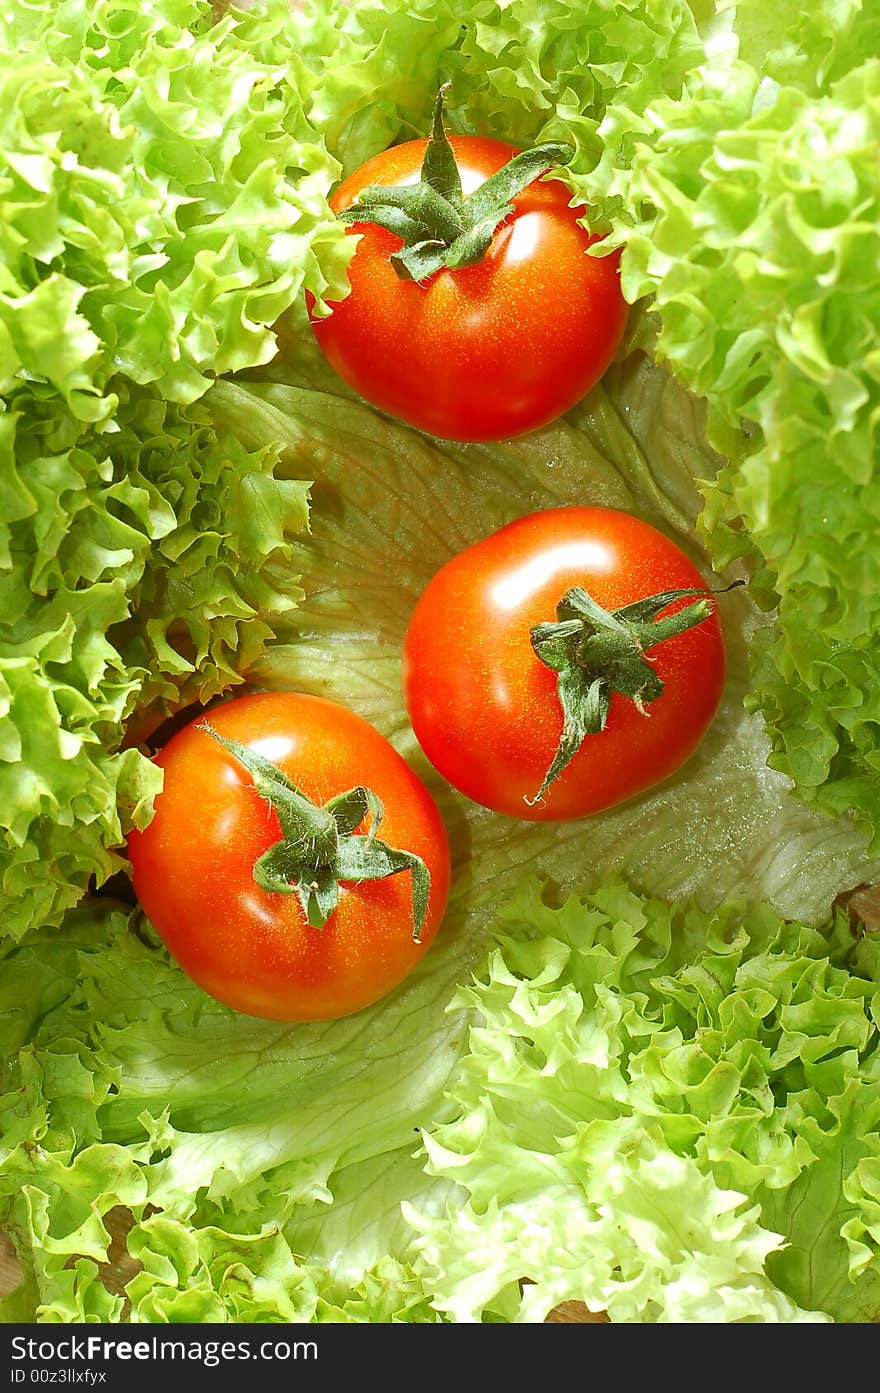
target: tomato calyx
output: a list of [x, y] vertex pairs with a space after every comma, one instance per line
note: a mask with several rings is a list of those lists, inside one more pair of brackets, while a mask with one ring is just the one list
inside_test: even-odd
[[[360, 785], [333, 797], [322, 807], [309, 800], [278, 766], [245, 745], [224, 737], [206, 721], [196, 727], [210, 735], [251, 774], [256, 792], [270, 804], [278, 819], [283, 836], [256, 859], [253, 870], [254, 882], [267, 893], [296, 894], [308, 925], [320, 930], [339, 904], [340, 884], [387, 878], [408, 870], [412, 873], [413, 941], [419, 943], [426, 919], [430, 887], [430, 873], [423, 859], [414, 853], [391, 847], [376, 836], [384, 814], [382, 802], [372, 790]], [[365, 834], [355, 831], [369, 814], [370, 824]]]
[[345, 224], [374, 223], [401, 237], [404, 246], [390, 257], [399, 278], [421, 282], [442, 268], [457, 269], [482, 260], [499, 225], [515, 210], [511, 200], [542, 174], [573, 159], [574, 150], [564, 143], [550, 141], [518, 154], [465, 198], [456, 161], [444, 128], [442, 104], [451, 84], [441, 86], [435, 105], [432, 129], [417, 184], [394, 186], [375, 185], [362, 189], [357, 202], [337, 215]]
[[[543, 664], [557, 673], [557, 690], [563, 713], [563, 729], [556, 752], [536, 795], [523, 799], [530, 807], [539, 801], [575, 756], [588, 735], [600, 733], [605, 727], [614, 691], [630, 699], [643, 716], [650, 716], [647, 706], [663, 694], [664, 683], [646, 657], [646, 652], [672, 637], [697, 626], [712, 614], [711, 590], [703, 588], [679, 589], [658, 593], [612, 611], [605, 610], [584, 588], [575, 586], [567, 591], [556, 607], [556, 621], [534, 625], [530, 634], [533, 651]], [[695, 602], [663, 618], [661, 612], [677, 600], [699, 596]], [[744, 584], [737, 580], [726, 590]]]

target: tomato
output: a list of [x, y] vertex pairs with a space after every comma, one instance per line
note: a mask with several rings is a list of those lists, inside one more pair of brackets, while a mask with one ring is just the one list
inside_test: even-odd
[[[355, 222], [349, 229], [361, 237], [349, 267], [351, 293], [325, 318], [312, 320], [317, 340], [332, 366], [363, 398], [386, 412], [437, 437], [481, 442], [520, 435], [548, 423], [572, 407], [597, 382], [612, 360], [624, 331], [627, 309], [621, 293], [617, 253], [601, 257], [585, 254], [595, 239], [577, 221], [578, 211], [569, 207], [571, 193], [560, 180], [535, 180], [511, 200], [514, 210], [499, 226], [482, 261], [455, 269], [442, 268], [423, 283], [399, 278], [390, 257], [403, 245], [398, 234], [370, 222]], [[364, 187], [417, 183], [428, 142], [422, 139], [395, 146], [367, 161], [337, 188], [330, 205], [338, 213], [353, 206]], [[514, 146], [485, 137], [450, 137], [465, 199], [518, 153]]]
[[[426, 755], [446, 779], [475, 802], [520, 819], [555, 820], [578, 818], [619, 803], [668, 777], [692, 755], [709, 727], [722, 693], [725, 667], [723, 635], [712, 600], [698, 601], [703, 620], [651, 648], [647, 661], [625, 647], [625, 662], [635, 661], [662, 692], [643, 707], [613, 689], [604, 730], [585, 735], [579, 749], [542, 797], [533, 803], [561, 741], [563, 718], [556, 672], [539, 659], [531, 643], [535, 627], [553, 622], [559, 600], [578, 586], [608, 611], [672, 590], [706, 592], [706, 582], [677, 546], [657, 530], [627, 513], [596, 507], [554, 508], [519, 519], [452, 558], [430, 581], [412, 614], [404, 644], [404, 692], [412, 726]], [[687, 596], [659, 608], [665, 626], [685, 623]]]
[[[285, 1021], [329, 1019], [353, 1013], [382, 997], [405, 977], [426, 953], [444, 912], [450, 879], [449, 852], [444, 826], [430, 794], [403, 759], [377, 731], [352, 712], [325, 699], [294, 693], [264, 693], [235, 698], [181, 729], [156, 756], [165, 778], [150, 825], [127, 841], [135, 891], [144, 911], [177, 962], [205, 991], [240, 1012]], [[216, 734], [271, 762], [317, 806], [360, 784], [369, 787], [385, 807], [378, 835], [384, 844], [421, 858], [431, 878], [420, 942], [414, 942], [414, 874], [407, 870], [382, 878], [338, 885], [338, 904], [321, 927], [311, 927], [296, 893], [268, 892], [255, 881], [254, 864], [280, 840], [281, 824], [275, 809], [257, 790], [255, 776], [203, 727], [206, 718]], [[354, 840], [362, 848], [365, 819]]]

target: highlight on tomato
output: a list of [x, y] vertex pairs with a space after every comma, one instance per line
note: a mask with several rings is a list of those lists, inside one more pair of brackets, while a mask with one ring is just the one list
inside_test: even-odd
[[335, 370], [369, 403], [432, 435], [450, 440], [483, 441], [518, 436], [552, 421], [575, 405], [605, 373], [623, 336], [628, 311], [620, 289], [619, 254], [589, 254], [599, 237], [582, 226], [569, 189], [559, 180], [539, 177], [569, 162], [574, 151], [564, 143], [547, 142], [525, 152], [498, 140], [466, 135], [447, 137], [443, 120], [444, 87], [438, 96], [431, 137], [396, 145], [370, 159], [340, 184], [329, 204], [359, 241], [348, 269], [351, 293], [312, 323], [318, 343]]
[[690, 758], [707, 732], [721, 698], [725, 672], [725, 648], [715, 602], [702, 576], [674, 542], [645, 522], [625, 512], [600, 507], [553, 508], [520, 518], [455, 556], [430, 580], [411, 617], [404, 643], [404, 695], [413, 729], [427, 757], [449, 782], [476, 803], [518, 818], [549, 821], [579, 818], [606, 809], [667, 779]]
[[427, 788], [381, 734], [350, 710], [322, 698], [291, 692], [266, 692], [235, 698], [194, 720], [173, 736], [156, 757], [165, 777], [151, 823], [127, 839], [134, 888], [144, 912], [180, 966], [204, 991], [238, 1011], [282, 1021], [310, 1021], [347, 1016], [380, 999], [407, 976], [430, 947], [445, 910], [450, 880], [449, 847], [443, 823]]

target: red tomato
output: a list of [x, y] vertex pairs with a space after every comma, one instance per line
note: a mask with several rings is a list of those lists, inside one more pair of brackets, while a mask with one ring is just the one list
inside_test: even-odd
[[350, 1014], [377, 1000], [399, 983], [425, 954], [443, 915], [449, 888], [449, 852], [445, 830], [431, 796], [408, 765], [375, 729], [349, 710], [321, 698], [293, 693], [266, 693], [237, 698], [209, 712], [210, 724], [222, 735], [261, 754], [281, 769], [309, 799], [320, 804], [357, 785], [367, 785], [383, 801], [385, 812], [378, 835], [387, 845], [421, 855], [431, 876], [427, 915], [419, 944], [413, 941], [413, 886], [409, 870], [384, 879], [342, 884], [339, 903], [321, 929], [308, 925], [296, 894], [268, 893], [253, 881], [254, 861], [281, 837], [275, 810], [257, 793], [251, 773], [194, 721], [175, 735], [156, 757], [166, 778], [150, 826], [129, 836], [128, 846], [137, 896], [148, 918], [184, 971], [208, 993], [240, 1012], [285, 1021], [328, 1019]]
[[[399, 279], [389, 257], [403, 244], [398, 236], [375, 224], [357, 223], [349, 229], [362, 236], [348, 270], [352, 292], [326, 318], [312, 321], [317, 340], [332, 366], [363, 398], [392, 415], [440, 438], [471, 441], [500, 439], [525, 433], [565, 413], [595, 384], [611, 362], [624, 331], [627, 309], [620, 290], [617, 253], [600, 258], [585, 254], [592, 241], [569, 204], [572, 195], [562, 182], [536, 180], [512, 201], [515, 211], [497, 231], [483, 261], [454, 270], [443, 268], [424, 284]], [[366, 186], [417, 183], [427, 143], [424, 139], [395, 146], [369, 160], [341, 184], [329, 202], [336, 213], [351, 206]], [[515, 147], [489, 138], [450, 137], [465, 197], [518, 153]]]
[[[572, 506], [536, 513], [514, 522], [454, 557], [431, 580], [412, 614], [404, 646], [404, 692], [412, 726], [428, 758], [453, 785], [477, 803], [521, 819], [560, 820], [590, 815], [651, 787], [677, 770], [698, 747], [714, 715], [722, 692], [725, 664], [721, 627], [714, 612], [699, 625], [649, 650], [648, 660], [666, 687], [643, 716], [631, 700], [613, 692], [606, 729], [586, 736], [580, 750], [538, 803], [531, 807], [523, 800], [535, 797], [560, 741], [562, 717], [556, 674], [535, 655], [529, 638], [533, 625], [555, 620], [555, 606], [571, 587], [580, 586], [609, 611], [670, 589], [705, 588], [705, 581], [675, 544], [639, 518], [610, 509]], [[679, 600], [665, 614], [689, 602]]]

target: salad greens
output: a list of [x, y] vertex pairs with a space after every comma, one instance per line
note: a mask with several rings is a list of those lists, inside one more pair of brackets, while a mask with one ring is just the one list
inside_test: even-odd
[[711, 916], [640, 897], [618, 884], [549, 909], [534, 882], [523, 885], [500, 916], [501, 942], [473, 987], [463, 988], [455, 1002], [479, 1012], [452, 1086], [457, 1113], [425, 1137], [430, 1171], [463, 1189], [439, 1216], [420, 1216], [417, 1204], [405, 1207], [420, 1234], [417, 1265], [440, 1310], [467, 1321], [487, 1312], [509, 1319], [541, 1319], [557, 1301], [575, 1298], [624, 1321], [792, 1321], [823, 1318], [811, 1306], [849, 1320], [876, 1320], [880, 1291], [876, 1239], [871, 1237], [880, 1083], [876, 1014], [880, 992], [878, 944], [855, 942], [846, 923], [826, 935], [758, 909], [747, 915], [733, 905]]
[[129, 825], [148, 816], [157, 777], [142, 754], [119, 749], [133, 709], [210, 697], [237, 681], [271, 635], [272, 615], [293, 603], [300, 590], [283, 560], [287, 536], [306, 526], [306, 487], [274, 480], [272, 451], [249, 455], [233, 436], [219, 438], [197, 401], [217, 373], [259, 364], [274, 353], [273, 322], [303, 291], [341, 293], [348, 254], [328, 223], [324, 193], [338, 167], [316, 136], [285, 68], [269, 64], [195, 3], [45, 1], [4, 7], [0, 28], [0, 414], [0, 796], [5, 812], [0, 864], [3, 933], [18, 935], [33, 925], [57, 924], [95, 877], [100, 884], [122, 863], [115, 851]]
[[[0, 1227], [15, 1239], [24, 1280], [0, 1305], [4, 1320], [535, 1320], [569, 1297], [624, 1321], [875, 1320], [880, 1300], [878, 1165], [880, 973], [875, 945], [831, 912], [840, 891], [878, 876], [878, 600], [871, 550], [880, 507], [872, 466], [878, 407], [880, 22], [855, 0], [768, 7], [741, 0], [479, 0], [465, 18], [451, 0], [309, 0], [300, 13], [277, 0], [220, 19], [196, 0], [12, 0], [0, 17], [0, 796], [5, 813], [0, 851], [0, 1036], [6, 1085], [0, 1104]], [[392, 997], [345, 1021], [292, 1027], [232, 1014], [186, 981], [126, 896], [123, 833], [148, 818], [158, 776], [137, 741], [168, 712], [245, 682], [330, 694], [375, 723], [431, 783], [450, 832], [456, 868], [449, 916], [429, 956]], [[577, 501], [630, 509], [674, 536], [708, 575], [751, 583], [718, 599], [729, 645], [729, 682], [718, 718], [696, 757], [670, 782], [593, 820], [556, 826], [515, 823], [467, 804], [427, 770], [404, 719], [399, 644], [421, 586], [451, 554], [528, 510]], [[381, 417], [334, 379], [312, 343], [302, 299], [341, 296], [351, 245], [325, 205], [334, 179], [386, 145], [427, 129], [439, 82], [453, 81], [448, 124], [518, 141], [573, 140], [572, 189], [623, 248], [624, 289], [635, 302], [628, 339], [602, 384], [565, 419], [518, 441], [448, 446]], [[126, 1286], [108, 1276], [108, 1215], [128, 1214]]]

